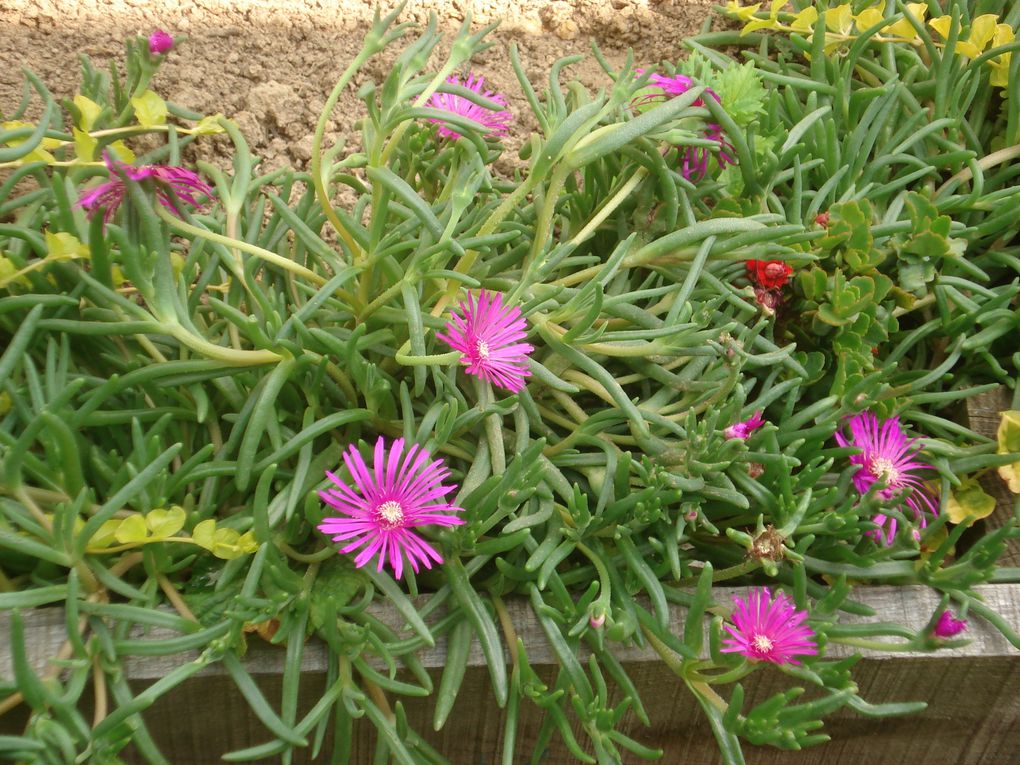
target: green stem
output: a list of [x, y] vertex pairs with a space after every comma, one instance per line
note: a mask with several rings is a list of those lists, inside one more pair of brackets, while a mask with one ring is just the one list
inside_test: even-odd
[[180, 232], [207, 239], [231, 248], [246, 252], [274, 265], [278, 266], [319, 286], [326, 284], [327, 280], [309, 269], [293, 261], [278, 254], [244, 241], [219, 234], [184, 222], [165, 209], [156, 206], [156, 214], [171, 228]]
[[583, 228], [571, 239], [570, 244], [575, 247], [584, 241], [595, 232], [598, 228], [626, 198], [648, 173], [647, 169], [643, 166], [638, 168], [627, 182], [608, 200], [604, 204]]

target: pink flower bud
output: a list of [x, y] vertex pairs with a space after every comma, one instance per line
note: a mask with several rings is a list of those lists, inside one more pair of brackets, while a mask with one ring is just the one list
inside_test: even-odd
[[174, 38], [167, 32], [158, 28], [150, 35], [148, 40], [150, 53], [153, 55], [162, 55], [168, 52], [173, 48], [174, 42]]
[[948, 610], [943, 612], [933, 630], [935, 636], [941, 638], [949, 638], [955, 636], [964, 631], [967, 627], [967, 619], [958, 619]]

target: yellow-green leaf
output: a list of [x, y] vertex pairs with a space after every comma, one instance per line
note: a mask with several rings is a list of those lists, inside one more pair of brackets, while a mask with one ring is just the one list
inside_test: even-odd
[[951, 16], [940, 16], [942, 17], [935, 18], [928, 22], [930, 27], [934, 29], [945, 39], [949, 38], [952, 21]]
[[103, 523], [95, 534], [90, 539], [88, 543], [88, 547], [99, 548], [103, 548], [111, 546], [117, 540], [116, 533], [122, 523], [121, 519], [112, 519]]
[[1007, 484], [1008, 489], [1015, 494], [1020, 494], [1020, 461], [1008, 465], [1000, 466], [997, 470], [998, 474]]
[[194, 542], [198, 545], [206, 549], [211, 550], [214, 542], [214, 536], [216, 532], [216, 521], [213, 519], [207, 519], [196, 525], [191, 535]]
[[82, 131], [90, 131], [94, 126], [96, 121], [102, 112], [102, 108], [95, 102], [80, 94], [74, 95], [73, 102], [79, 112], [81, 117], [78, 126]]
[[259, 546], [253, 531], [248, 531], [241, 535], [238, 541], [238, 545], [244, 553], [249, 554], [256, 552], [258, 550]]
[[45, 231], [44, 236], [47, 249], [47, 259], [54, 260], [69, 260], [77, 258], [88, 257], [90, 249], [73, 235], [65, 232], [55, 232]]
[[224, 117], [218, 112], [217, 114], [204, 117], [192, 128], [192, 132], [197, 135], [207, 135], [224, 133], [225, 129], [219, 124], [218, 120]]
[[969, 525], [975, 521], [986, 517], [994, 511], [996, 503], [995, 499], [984, 491], [978, 482], [972, 479], [967, 479], [950, 494], [947, 504], [947, 514], [951, 522], [956, 524], [965, 523]]
[[175, 534], [183, 528], [186, 520], [186, 514], [182, 507], [176, 506], [166, 509], [155, 509], [146, 514], [146, 522], [154, 537], [159, 538], [166, 538]]
[[77, 158], [83, 162], [90, 162], [95, 161], [98, 141], [88, 133], [77, 128], [72, 128], [75, 150]]
[[751, 19], [756, 11], [761, 7], [761, 2], [755, 3], [749, 6], [741, 6], [737, 0], [729, 0], [725, 10], [730, 15], [735, 17], [741, 21], [747, 21]]
[[216, 530], [211, 549], [213, 555], [222, 559], [229, 560], [239, 557], [244, 554], [238, 543], [241, 535], [236, 530], [229, 528], [221, 528]]
[[1020, 453], [1020, 410], [1007, 410], [1001, 412], [999, 425], [997, 431], [997, 454]]
[[130, 99], [138, 122], [144, 129], [164, 125], [168, 114], [168, 110], [165, 101], [157, 94], [151, 90], [147, 90], [140, 96]]
[[853, 22], [852, 7], [848, 4], [843, 4], [833, 8], [829, 9], [824, 13], [824, 17], [826, 28], [832, 32], [844, 35], [849, 33]]
[[863, 10], [854, 17], [857, 30], [862, 32], [885, 20], [884, 14], [878, 8], [868, 8]]
[[142, 542], [149, 536], [149, 532], [144, 517], [140, 515], [136, 514], [123, 519], [114, 533], [116, 540], [122, 544], [126, 544]]
[[[888, 31], [893, 35], [902, 38], [911, 40], [919, 36], [908, 18], [903, 18], [892, 25]], [[919, 22], [923, 23], [927, 15], [928, 9], [926, 3], [907, 3], [906, 8]]]
[[818, 17], [817, 9], [813, 6], [809, 6], [797, 13], [791, 24], [791, 28], [796, 31], [801, 32], [809, 32], [813, 29]]
[[105, 150], [109, 153], [112, 159], [128, 164], [134, 164], [136, 156], [132, 150], [125, 144], [123, 140], [117, 140], [107, 146]]

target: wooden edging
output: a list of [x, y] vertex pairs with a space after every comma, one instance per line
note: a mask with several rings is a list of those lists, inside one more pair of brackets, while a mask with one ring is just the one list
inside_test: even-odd
[[[840, 623], [855, 624], [879, 621], [895, 622], [911, 629], [920, 629], [929, 621], [939, 602], [938, 594], [924, 586], [859, 587], [852, 598], [877, 612], [873, 618], [842, 613]], [[1007, 642], [994, 626], [979, 618], [971, 618], [965, 637], [971, 641], [967, 646], [924, 653], [867, 650], [863, 653], [872, 661], [923, 657], [936, 659], [1010, 657], [1020, 662], [1020, 653]], [[67, 638], [63, 610], [59, 608], [32, 609], [24, 614], [28, 657], [37, 673], [45, 672]], [[530, 604], [525, 599], [509, 599], [506, 605], [516, 632], [527, 648], [530, 663], [537, 666], [557, 664], [544, 632], [532, 613]], [[156, 680], [178, 665], [197, 659], [197, 651], [166, 656], [124, 656], [124, 672], [134, 681]], [[975, 592], [1020, 633], [1020, 583], [975, 586]], [[284, 650], [250, 634], [245, 663], [253, 674], [281, 674], [284, 666]], [[625, 664], [659, 663], [659, 658], [651, 648], [615, 643], [611, 646], [618, 659]], [[328, 648], [319, 640], [311, 640], [305, 648], [302, 669], [306, 672], [326, 672]], [[404, 636], [411, 637], [401, 616], [389, 605], [373, 603], [367, 611]], [[441, 635], [434, 648], [425, 648], [417, 655], [426, 668], [442, 668], [446, 662], [446, 641]], [[157, 642], [181, 636], [171, 629], [136, 627], [132, 632], [132, 639]], [[673, 605], [671, 609], [671, 631], [682, 634], [686, 609]], [[0, 679], [13, 677], [9, 652], [0, 650]], [[839, 644], [829, 644], [827, 656], [845, 657], [858, 651]], [[486, 661], [476, 642], [468, 657], [468, 666], [484, 666]], [[733, 594], [744, 592], [743, 588], [716, 588], [717, 600], [724, 603]], [[9, 636], [9, 614], [0, 613], [0, 636]], [[208, 675], [225, 674], [220, 664], [212, 664], [202, 672]], [[582, 647], [578, 656], [587, 660], [588, 650]], [[435, 618], [442, 616], [444, 609], [439, 609]]]

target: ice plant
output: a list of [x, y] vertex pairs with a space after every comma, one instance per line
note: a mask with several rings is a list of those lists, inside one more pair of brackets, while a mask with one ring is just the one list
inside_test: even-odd
[[713, 152], [710, 148], [702, 146], [690, 146], [686, 148], [681, 163], [681, 173], [685, 179], [693, 182], [700, 181], [707, 174], [710, 157], [714, 155], [721, 170], [728, 165], [735, 165], [737, 161], [734, 154], [735, 150], [726, 138], [720, 125], [712, 122], [706, 126], [703, 137], [718, 144], [718, 149]]
[[526, 336], [526, 321], [522, 316], [519, 308], [504, 306], [502, 294], [482, 290], [476, 299], [471, 293], [458, 307], [460, 315], [455, 313], [443, 332], [436, 333], [436, 337], [461, 353], [461, 362], [466, 365], [466, 372], [512, 392], [518, 392], [524, 388], [526, 379], [531, 373], [527, 365], [528, 354], [534, 349], [532, 345], [521, 342]]
[[819, 650], [813, 641], [814, 631], [803, 623], [808, 617], [807, 612], [798, 610], [785, 594], [778, 592], [773, 600], [768, 588], [756, 588], [751, 590], [747, 597], [734, 596], [735, 611], [732, 616], [733, 626], [723, 625], [729, 637], [724, 637], [721, 653], [741, 653], [750, 660], [771, 662], [777, 664], [801, 664], [797, 657], [816, 655]]
[[167, 32], [161, 29], [157, 29], [149, 36], [148, 40], [149, 50], [152, 55], [162, 55], [170, 51], [174, 44], [174, 38]]
[[91, 216], [102, 208], [104, 221], [110, 222], [123, 201], [126, 191], [125, 178], [137, 182], [151, 177], [156, 182], [156, 196], [161, 205], [178, 214], [178, 199], [193, 207], [202, 206], [196, 196], [203, 195], [211, 198], [213, 190], [194, 172], [181, 167], [164, 165], [146, 165], [134, 167], [112, 159], [108, 152], [104, 152], [104, 160], [111, 175], [111, 179], [83, 192], [76, 203]]
[[[681, 74], [667, 75], [652, 73], [649, 77], [647, 92], [643, 89], [640, 93], [631, 103], [631, 107], [636, 110], [647, 105], [651, 104], [684, 94], [694, 86], [694, 82], [691, 78]], [[720, 102], [719, 96], [710, 88], [706, 88], [704, 92]], [[700, 97], [693, 102], [692, 106], [703, 106], [704, 102]], [[640, 68], [636, 70], [638, 75], [644, 74], [646, 70]]]
[[387, 562], [398, 580], [402, 575], [406, 560], [417, 574], [420, 564], [429, 569], [443, 560], [439, 553], [412, 529], [427, 525], [451, 526], [465, 523], [454, 513], [463, 512], [461, 508], [452, 505], [443, 499], [457, 487], [441, 483], [450, 473], [441, 459], [431, 461], [430, 453], [416, 444], [405, 450], [405, 439], [397, 439], [387, 451], [384, 437], [380, 436], [376, 443], [371, 471], [355, 446], [351, 445], [343, 458], [354, 483], [353, 488], [328, 470], [326, 475], [336, 485], [320, 492], [320, 499], [343, 515], [336, 517], [327, 517], [316, 527], [335, 542], [345, 542], [339, 553], [349, 553], [364, 546], [355, 559], [355, 565], [361, 568], [378, 553], [377, 570], [381, 570]]
[[[497, 137], [506, 135], [509, 124], [514, 117], [509, 110], [495, 110], [477, 104], [462, 96], [450, 93], [435, 93], [429, 99], [426, 106], [442, 110], [473, 120], [483, 126], [490, 135]], [[484, 77], [468, 74], [463, 80], [457, 76], [446, 78], [449, 84], [460, 85], [501, 106], [507, 106], [506, 98], [501, 94], [484, 89]], [[441, 119], [429, 119], [439, 125], [438, 131], [441, 136], [458, 139], [462, 135]]]
[[779, 289], [786, 285], [790, 276], [793, 272], [793, 268], [785, 262], [778, 260], [763, 261], [759, 260], [747, 260], [746, 265], [748, 277], [755, 285], [767, 290]]
[[943, 638], [950, 638], [955, 636], [964, 631], [967, 627], [967, 619], [957, 619], [950, 611], [946, 610], [941, 615], [933, 629], [933, 633], [936, 637]]
[[[685, 179], [694, 182], [701, 180], [707, 174], [710, 158], [714, 152], [720, 169], [730, 164], [736, 164], [735, 149], [727, 140], [720, 125], [709, 122], [704, 131], [703, 138], [718, 143], [718, 150], [713, 152], [709, 146], [686, 147], [681, 158], [681, 173]], [[652, 73], [649, 78], [649, 85], [638, 94], [631, 102], [631, 108], [636, 111], [660, 101], [682, 95], [696, 85], [691, 78], [681, 74], [667, 75]], [[706, 88], [704, 92], [718, 103], [722, 103], [720, 97], [710, 88]], [[697, 107], [705, 106], [705, 101], [699, 97], [691, 105]], [[636, 69], [639, 75], [645, 73], [644, 69]]]
[[[850, 456], [850, 462], [861, 467], [853, 476], [854, 486], [863, 496], [878, 482], [883, 486], [877, 494], [888, 501], [900, 495], [922, 528], [927, 525], [926, 511], [936, 516], [937, 508], [916, 472], [932, 468], [929, 465], [914, 458], [920, 449], [913, 447], [917, 439], [907, 439], [897, 416], [881, 421], [871, 412], [863, 412], [849, 418], [850, 438], [837, 431], [834, 436], [840, 447], [856, 447], [861, 453]], [[897, 529], [897, 519], [878, 512], [872, 519], [881, 528], [868, 533], [878, 540], [883, 538], [886, 544], [891, 546]]]
[[727, 439], [737, 439], [746, 440], [752, 433], [763, 425], [765, 421], [762, 418], [762, 411], [758, 410], [749, 419], [739, 422], [733, 424], [724, 429], [724, 434]]

